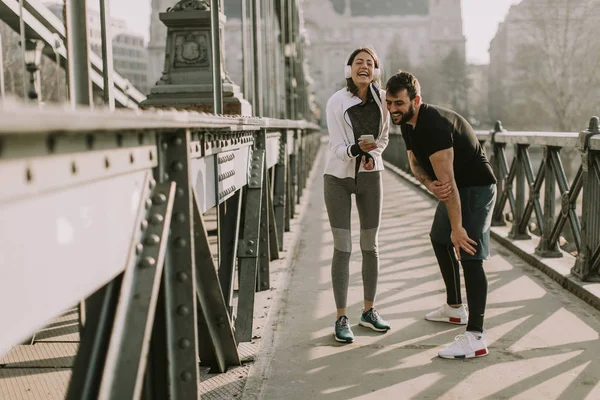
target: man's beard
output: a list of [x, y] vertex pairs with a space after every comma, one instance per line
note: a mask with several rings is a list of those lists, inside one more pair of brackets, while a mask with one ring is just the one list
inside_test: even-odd
[[415, 114], [415, 110], [413, 105], [411, 101], [410, 107], [407, 113], [402, 115], [402, 117], [398, 123], [394, 122], [393, 118], [392, 120], [395, 125], [400, 125], [404, 124], [408, 122], [413, 118]]
[[414, 117], [415, 113], [414, 105], [411, 102], [410, 107], [408, 113], [404, 115], [401, 119], [400, 123], [403, 124], [408, 122]]

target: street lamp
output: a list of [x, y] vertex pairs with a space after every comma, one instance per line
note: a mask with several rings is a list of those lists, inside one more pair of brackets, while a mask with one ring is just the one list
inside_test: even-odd
[[24, 59], [27, 71], [30, 73], [30, 86], [28, 94], [29, 99], [34, 100], [38, 99], [38, 94], [35, 87], [35, 75], [39, 68], [41, 61], [42, 51], [45, 45], [43, 41], [39, 40], [25, 40], [25, 46]]

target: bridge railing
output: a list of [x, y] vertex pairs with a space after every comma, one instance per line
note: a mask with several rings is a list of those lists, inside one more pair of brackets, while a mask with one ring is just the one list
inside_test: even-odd
[[[0, 275], [0, 356], [81, 299], [81, 340], [68, 392], [67, 399], [138, 398], [139, 393], [152, 393], [153, 398], [196, 399], [199, 361], [217, 373], [240, 363], [237, 344], [251, 340], [255, 291], [270, 289], [269, 264], [283, 248], [283, 233], [289, 228], [319, 146], [319, 127], [308, 122], [245, 117], [227, 117], [177, 111], [130, 111], [105, 112], [51, 108], [43, 109], [5, 104], [0, 107]], [[207, 211], [217, 216], [218, 252], [207, 233]]]
[[[597, 118], [593, 117], [588, 129], [580, 133], [522, 132], [506, 132], [499, 122], [491, 132], [477, 131], [478, 139], [485, 147], [498, 180], [498, 195], [494, 209], [492, 225], [497, 226], [510, 225], [509, 239], [515, 241], [532, 238], [532, 234], [540, 238], [534, 253], [541, 258], [561, 257], [569, 253], [574, 256], [572, 274], [583, 280], [595, 280], [600, 278], [600, 133]], [[400, 132], [396, 131], [391, 134], [390, 144], [384, 153], [386, 160], [407, 174], [411, 174], [405, 145]], [[576, 156], [566, 164], [562, 161], [568, 157], [564, 153], [574, 150]], [[573, 174], [569, 173], [573, 163], [576, 167]]]

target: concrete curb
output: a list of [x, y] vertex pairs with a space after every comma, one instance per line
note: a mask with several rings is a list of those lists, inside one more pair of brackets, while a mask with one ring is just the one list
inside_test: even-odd
[[[524, 261], [536, 268], [558, 283], [565, 289], [600, 311], [600, 283], [586, 282], [581, 281], [571, 274], [571, 269], [575, 262], [575, 258], [569, 254], [563, 251], [563, 258], [542, 258], [534, 253], [537, 242], [536, 238], [514, 241], [508, 238], [510, 227], [492, 227], [491, 232], [492, 239], [515, 254]], [[432, 199], [436, 200], [435, 196], [426, 189], [417, 179], [386, 161], [384, 161], [385, 167], [399, 176], [416, 186], [420, 189], [428, 194]]]
[[240, 398], [244, 400], [260, 400], [264, 383], [268, 377], [271, 366], [272, 353], [276, 343], [275, 333], [281, 320], [281, 315], [287, 301], [287, 290], [294, 270], [292, 265], [299, 250], [299, 239], [302, 232], [300, 228], [306, 218], [314, 174], [322, 172], [323, 152], [327, 149], [322, 144], [317, 155], [299, 205], [296, 206], [296, 211], [299, 217], [293, 220], [288, 234], [287, 252], [277, 284], [278, 288], [274, 293], [264, 326], [261, 341], [257, 349], [254, 362], [250, 368], [245, 386]]

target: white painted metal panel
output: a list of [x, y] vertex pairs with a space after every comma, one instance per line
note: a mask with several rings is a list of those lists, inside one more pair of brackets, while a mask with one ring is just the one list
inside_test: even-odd
[[148, 190], [149, 171], [140, 171], [47, 193], [11, 202], [0, 203], [0, 339], [0, 356], [44, 324], [101, 287], [123, 271], [127, 263], [132, 239], [139, 231], [138, 216]]

